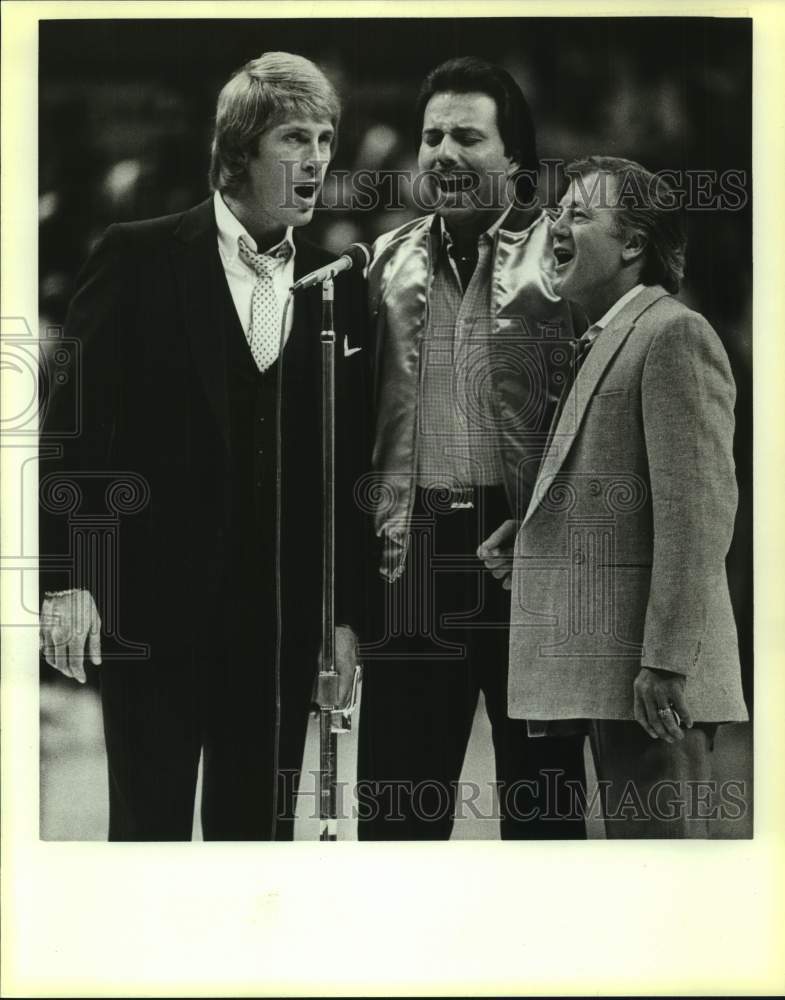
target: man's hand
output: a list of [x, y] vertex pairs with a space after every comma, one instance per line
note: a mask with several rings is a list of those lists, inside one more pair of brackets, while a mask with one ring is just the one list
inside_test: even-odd
[[101, 665], [101, 647], [100, 638], [101, 620], [91, 594], [85, 590], [70, 590], [46, 595], [42, 605], [40, 619], [39, 646], [47, 663], [65, 675], [84, 684], [86, 680], [84, 665], [85, 643], [87, 643], [90, 660], [94, 665]]
[[477, 549], [477, 556], [491, 572], [495, 578], [501, 580], [504, 589], [510, 590], [513, 565], [513, 556], [515, 540], [520, 524], [517, 520], [509, 519], [493, 532]]
[[634, 717], [652, 739], [661, 738], [670, 743], [685, 738], [679, 723], [686, 728], [692, 728], [693, 721], [684, 697], [684, 690], [686, 679], [684, 675], [668, 671], [642, 667], [634, 682]]

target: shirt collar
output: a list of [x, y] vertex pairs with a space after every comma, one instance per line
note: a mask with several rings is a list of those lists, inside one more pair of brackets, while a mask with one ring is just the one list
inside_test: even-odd
[[638, 283], [615, 302], [599, 320], [592, 324], [599, 331], [605, 328], [616, 315], [620, 312], [622, 308], [643, 290], [644, 286], [642, 283]]
[[512, 203], [510, 203], [504, 211], [486, 231], [485, 235], [486, 235], [491, 239], [493, 239], [498, 230], [501, 229], [504, 223], [507, 219], [512, 209]]
[[[487, 230], [480, 234], [480, 238], [486, 236], [492, 241], [499, 229], [501, 229], [512, 208], [512, 202], [492, 224]], [[442, 217], [438, 215], [439, 225], [439, 230], [441, 241], [441, 245], [443, 249], [449, 248], [453, 242], [453, 238], [446, 226]]]
[[[257, 252], [257, 246], [256, 242], [246, 229], [226, 205], [220, 193], [216, 190], [213, 201], [218, 235], [219, 249], [224, 260], [228, 263], [232, 263], [238, 258], [238, 240], [241, 235], [252, 251]], [[291, 248], [291, 256], [294, 256], [295, 248], [292, 235], [293, 229], [290, 225], [286, 230], [284, 237], [277, 245], [264, 252], [271, 254], [285, 243], [289, 244]]]

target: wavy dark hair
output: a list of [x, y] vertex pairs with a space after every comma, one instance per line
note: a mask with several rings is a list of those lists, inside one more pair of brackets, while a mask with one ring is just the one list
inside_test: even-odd
[[675, 192], [662, 177], [649, 171], [636, 161], [606, 156], [590, 156], [573, 161], [566, 166], [565, 173], [568, 178], [587, 177], [593, 174], [605, 174], [615, 178], [616, 198], [613, 206], [619, 230], [632, 229], [643, 234], [646, 244], [640, 281], [647, 285], [661, 284], [671, 294], [678, 292], [684, 273], [687, 241], [686, 222]]
[[439, 65], [427, 75], [421, 87], [416, 104], [416, 142], [419, 147], [426, 104], [436, 94], [445, 92], [460, 93], [484, 93], [494, 100], [497, 111], [497, 126], [505, 148], [505, 155], [516, 161], [520, 167], [514, 176], [516, 197], [519, 202], [528, 202], [536, 189], [539, 165], [536, 144], [536, 135], [530, 107], [520, 87], [507, 71], [478, 57], [464, 56], [451, 59]]

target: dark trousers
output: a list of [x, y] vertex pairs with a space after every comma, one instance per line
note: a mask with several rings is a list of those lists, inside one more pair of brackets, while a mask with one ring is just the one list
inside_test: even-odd
[[392, 585], [380, 580], [375, 590], [372, 638], [363, 648], [364, 676], [359, 728], [358, 789], [358, 834], [360, 840], [436, 840], [450, 838], [455, 812], [476, 815], [477, 789], [457, 786], [480, 692], [484, 695], [491, 726], [496, 765], [498, 812], [488, 823], [499, 822], [503, 839], [580, 839], [586, 835], [582, 815], [575, 815], [575, 791], [566, 782], [585, 783], [582, 737], [528, 739], [525, 721], [509, 719], [506, 712], [510, 595], [482, 566], [475, 554], [477, 546], [510, 515], [501, 488], [476, 489], [473, 508], [450, 508], [449, 501], [417, 491], [406, 573]]
[[292, 840], [295, 800], [304, 747], [316, 654], [289, 656], [282, 662], [280, 735], [276, 762], [275, 721], [275, 689], [272, 652], [260, 629], [259, 649], [242, 657], [202, 656], [199, 663], [156, 664], [106, 663], [101, 669], [101, 691], [109, 774], [110, 812], [110, 841], [166, 841], [191, 839], [198, 764], [203, 749], [202, 827], [205, 840]]
[[611, 839], [662, 838], [705, 838], [709, 836], [705, 796], [701, 791], [705, 791], [711, 778], [710, 749], [716, 726], [699, 724], [684, 732], [684, 739], [670, 744], [662, 740], [649, 737], [637, 722], [624, 720], [591, 720], [590, 725], [590, 740], [597, 773], [607, 837]]

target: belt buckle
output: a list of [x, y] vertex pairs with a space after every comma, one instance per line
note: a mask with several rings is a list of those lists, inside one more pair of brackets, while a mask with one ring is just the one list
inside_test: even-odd
[[452, 491], [455, 497], [450, 504], [450, 510], [467, 509], [475, 509], [474, 496], [475, 492], [473, 487], [459, 488]]

